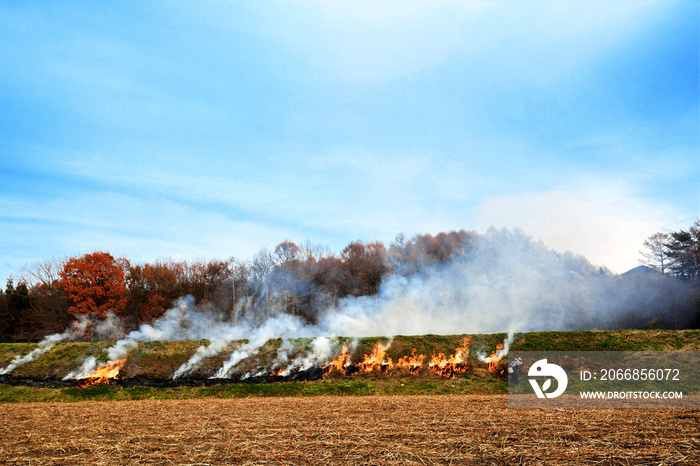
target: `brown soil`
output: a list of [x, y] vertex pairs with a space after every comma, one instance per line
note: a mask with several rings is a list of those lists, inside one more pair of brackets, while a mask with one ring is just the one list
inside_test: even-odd
[[471, 396], [338, 397], [217, 399], [175, 401], [160, 401], [11, 404], [0, 405], [0, 464], [244, 464], [478, 464], [499, 465], [522, 464], [572, 465], [583, 464], [700, 464], [700, 410], [526, 410], [508, 409], [506, 396]]

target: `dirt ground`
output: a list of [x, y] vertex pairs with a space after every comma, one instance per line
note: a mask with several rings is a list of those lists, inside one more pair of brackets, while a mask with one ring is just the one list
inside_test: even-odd
[[700, 464], [700, 410], [524, 410], [508, 409], [506, 396], [451, 396], [404, 396], [214, 399], [177, 401], [156, 401], [8, 404], [0, 405], [0, 464], [62, 465], [67, 464], [462, 464], [487, 465], [538, 464], [546, 465], [611, 464]]

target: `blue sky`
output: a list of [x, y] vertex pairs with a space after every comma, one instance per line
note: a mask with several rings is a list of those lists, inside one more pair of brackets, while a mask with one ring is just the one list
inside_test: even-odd
[[687, 228], [700, 216], [700, 131], [699, 98], [700, 2], [666, 1], [509, 2], [395, 1], [179, 2], [1, 2], [0, 11], [0, 281], [35, 263], [101, 250], [141, 263], [163, 259], [248, 259], [261, 247], [271, 248], [283, 240], [322, 242], [337, 252], [354, 240], [391, 242], [397, 234], [434, 233], [462, 228], [484, 232], [491, 226], [519, 228], [555, 250], [576, 252], [619, 273], [636, 265], [642, 241], [653, 232]]

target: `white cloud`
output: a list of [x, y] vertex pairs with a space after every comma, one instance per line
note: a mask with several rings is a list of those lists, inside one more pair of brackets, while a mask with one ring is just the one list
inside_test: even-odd
[[513, 228], [519, 228], [536, 239], [541, 240], [550, 248], [562, 252], [567, 250], [585, 256], [594, 264], [608, 266], [613, 272], [621, 273], [638, 265], [639, 253], [643, 242], [648, 236], [670, 224], [675, 212], [661, 206], [648, 204], [621, 192], [598, 190], [588, 190], [572, 191], [562, 190], [495, 197], [486, 201], [477, 209], [476, 222], [478, 230], [484, 230], [491, 226]]
[[458, 2], [408, 1], [356, 1], [305, 2], [292, 7], [282, 5], [282, 15], [278, 6], [261, 14], [261, 31], [308, 63], [316, 71], [346, 81], [363, 83], [388, 80], [421, 72], [444, 63], [464, 61], [470, 68], [469, 80], [494, 85], [493, 78], [500, 80], [498, 85], [512, 85], [514, 79], [541, 84], [570, 76], [603, 50], [634, 33], [639, 27], [653, 20], [661, 3], [655, 2], [567, 2], [561, 5], [551, 2], [509, 2], [503, 3], [476, 1]]
[[3, 225], [4, 241], [20, 253], [10, 260], [0, 262], [0, 279], [13, 274], [17, 276], [21, 268], [31, 264], [45, 261], [53, 257], [60, 258], [83, 254], [96, 250], [108, 251], [116, 256], [123, 256], [134, 262], [152, 262], [160, 258], [187, 259], [226, 259], [233, 255], [239, 259], [248, 259], [261, 247], [271, 247], [288, 237], [305, 239], [302, 233], [255, 220], [233, 219], [224, 213], [153, 197], [138, 197], [125, 194], [105, 192], [81, 194], [69, 199], [55, 199], [37, 203], [4, 199], [4, 214], [14, 220]]

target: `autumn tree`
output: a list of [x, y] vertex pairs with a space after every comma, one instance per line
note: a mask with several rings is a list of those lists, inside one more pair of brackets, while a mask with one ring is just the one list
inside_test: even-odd
[[234, 271], [233, 275], [236, 306], [233, 310], [232, 320], [243, 314], [247, 314], [249, 318], [263, 320], [279, 313], [285, 313], [298, 316], [310, 323], [316, 323], [320, 311], [329, 307], [335, 302], [336, 293], [329, 294], [323, 279], [318, 280], [319, 264], [325, 264], [329, 262], [342, 262], [333, 256], [327, 246], [309, 242], [300, 245], [288, 240], [280, 243], [271, 250], [263, 248], [256, 253], [250, 262], [239, 263], [234, 261]]
[[125, 259], [116, 260], [112, 255], [106, 252], [94, 252], [78, 257], [72, 257], [67, 260], [60, 274], [60, 286], [72, 304], [69, 308], [69, 312], [74, 315], [83, 314], [94, 315], [105, 319], [107, 311], [122, 314], [126, 306], [125, 291], [126, 293], [124, 268], [127, 263]]
[[209, 261], [195, 260], [190, 263], [185, 261], [172, 263], [173, 270], [176, 275], [181, 295], [192, 295], [195, 299], [195, 303], [199, 304], [203, 302], [213, 302], [221, 305], [225, 305], [221, 301], [225, 298], [221, 293], [222, 289], [230, 278], [231, 271], [230, 269], [231, 265], [229, 261], [213, 260]]
[[341, 253], [341, 258], [348, 280], [346, 293], [356, 296], [361, 296], [372, 295], [377, 293], [383, 276], [387, 269], [385, 262], [386, 250], [384, 244], [379, 241], [368, 243], [364, 243], [360, 241], [356, 241], [349, 244]]
[[348, 295], [348, 286], [349, 279], [348, 272], [345, 268], [342, 259], [333, 256], [323, 257], [314, 264], [311, 277], [314, 283], [320, 287], [326, 294], [334, 298], [336, 305], [338, 298]]
[[179, 296], [179, 287], [174, 270], [167, 263], [157, 262], [153, 264], [136, 265], [128, 268], [127, 279], [129, 301], [128, 306], [129, 314], [136, 323], [149, 322], [162, 316]]
[[419, 234], [407, 240], [404, 234], [399, 234], [391, 245], [387, 253], [387, 261], [392, 271], [401, 275], [407, 276], [422, 271], [425, 266], [446, 261], [459, 254], [466, 253], [476, 240], [476, 233], [463, 230], [442, 232], [436, 235], [426, 234]]
[[303, 260], [308, 265], [309, 271], [313, 265], [322, 259], [328, 257], [334, 257], [334, 255], [327, 245], [320, 243], [307, 240], [307, 241], [300, 246], [301, 250], [300, 254]]
[[296, 260], [297, 262], [301, 252], [301, 248], [291, 241], [283, 241], [276, 246], [274, 250], [274, 254], [276, 257], [276, 262], [280, 265], [288, 266], [292, 265]]

